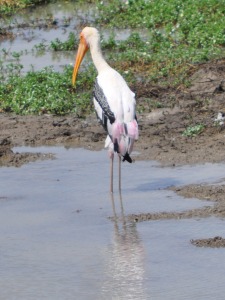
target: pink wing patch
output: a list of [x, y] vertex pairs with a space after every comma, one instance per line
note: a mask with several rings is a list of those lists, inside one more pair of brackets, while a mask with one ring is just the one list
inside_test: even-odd
[[133, 139], [136, 140], [138, 139], [138, 125], [136, 120], [134, 120], [128, 123], [127, 124], [128, 136]]
[[135, 119], [133, 121], [126, 123], [122, 123], [118, 121], [115, 121], [112, 126], [112, 140], [113, 144], [118, 142], [119, 149], [119, 153], [124, 156], [127, 153], [131, 153], [133, 148], [134, 142], [134, 141], [138, 139], [138, 125]]
[[117, 121], [116, 120], [113, 124], [112, 128], [112, 132], [113, 142], [114, 143], [117, 138], [117, 141], [119, 141], [122, 134], [123, 136], [124, 132], [124, 128], [123, 123], [121, 123]]

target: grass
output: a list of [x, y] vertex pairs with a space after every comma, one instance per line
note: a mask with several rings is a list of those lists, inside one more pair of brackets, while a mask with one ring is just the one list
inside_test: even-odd
[[7, 14], [11, 14], [15, 12], [19, 9], [25, 8], [25, 7], [42, 3], [49, 2], [51, 1], [43, 0], [0, 0], [0, 17]]
[[[223, 57], [225, 53], [225, 0], [204, 0], [200, 1], [190, 0], [183, 1], [179, 0], [132, 0], [92, 1], [88, 0], [97, 6], [96, 19], [93, 25], [97, 27], [101, 26], [115, 28], [132, 28], [132, 34], [124, 41], [117, 41], [114, 35], [102, 40], [102, 48], [110, 64], [122, 73], [130, 85], [139, 76], [144, 81], [153, 81], [159, 85], [177, 87], [181, 87], [189, 84], [189, 75], [196, 64], [208, 61], [215, 58]], [[89, 97], [91, 98], [92, 84], [96, 73], [93, 66], [79, 73], [76, 93], [71, 86], [71, 70], [66, 68], [61, 75], [49, 68], [39, 72], [30, 72], [24, 76], [18, 76], [22, 67], [19, 63], [21, 53], [14, 52], [10, 55], [18, 62], [8, 65], [6, 72], [1, 72], [0, 79], [0, 108], [4, 110], [13, 111], [17, 113], [39, 113], [44, 112], [62, 114], [75, 111], [79, 116], [79, 111], [90, 111]], [[43, 52], [48, 51], [74, 51], [79, 44], [76, 36], [72, 31], [68, 36], [67, 40], [63, 42], [58, 39], [52, 40], [48, 46], [44, 43], [37, 45], [33, 51]], [[38, 0], [0, 0], [0, 14], [7, 13], [8, 8], [15, 9], [46, 1]], [[38, 95], [38, 87], [43, 92]], [[142, 29], [145, 29], [145, 35], [142, 34]], [[80, 0], [80, 3], [87, 3]], [[10, 75], [7, 79], [6, 74]]]
[[51, 41], [50, 45], [50, 49], [52, 49], [54, 51], [67, 51], [76, 50], [78, 46], [79, 41], [78, 40], [73, 32], [70, 32], [68, 38], [65, 42], [60, 41], [58, 38], [52, 41]]
[[[35, 5], [52, 2], [56, 1], [54, 0], [0, 0], [0, 17], [6, 15], [12, 14], [16, 12], [21, 9], [31, 6], [35, 6]], [[84, 3], [91, 3], [96, 1], [92, 0], [94, 1], [90, 0], [86, 1], [82, 0], [76, 0], [76, 2], [81, 4]], [[68, 0], [64, 0], [66, 1]], [[70, 0], [72, 1], [74, 0]]]
[[199, 135], [205, 128], [206, 127], [202, 124], [196, 124], [198, 125], [190, 126], [181, 134], [184, 136], [189, 137], [193, 137]]
[[84, 113], [90, 113], [91, 105], [90, 96], [88, 92], [84, 93], [82, 91], [82, 86], [86, 86], [90, 90], [94, 80], [94, 71], [92, 67], [89, 67], [85, 72], [81, 73], [77, 82], [76, 89], [71, 86], [72, 71], [72, 67], [65, 67], [63, 73], [55, 72], [52, 68], [48, 67], [38, 72], [29, 71], [25, 76], [17, 76], [14, 74], [10, 76], [4, 84], [0, 84], [0, 107], [1, 111], [12, 112], [19, 114], [40, 114], [47, 113], [61, 115], [73, 112], [79, 117], [82, 117]]
[[148, 70], [147, 74], [153, 79], [165, 78], [173, 76], [183, 79], [189, 69], [191, 64], [207, 61], [216, 57], [220, 57], [224, 55], [225, 37], [225, 1], [215, 0], [204, 0], [200, 1], [190, 0], [183, 1], [179, 0], [154, 0], [150, 1], [142, 0], [132, 0], [126, 1], [114, 0], [107, 3], [106, 5], [105, 1], [98, 1], [98, 23], [107, 27], [132, 28], [135, 30], [144, 28], [149, 30], [149, 37], [146, 38], [146, 46], [137, 37], [135, 41], [135, 46], [129, 46], [121, 56], [122, 61], [125, 57], [135, 64], [147, 65], [145, 69]]

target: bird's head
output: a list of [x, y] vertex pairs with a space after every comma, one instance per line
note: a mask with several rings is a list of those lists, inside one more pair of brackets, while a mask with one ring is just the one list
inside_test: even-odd
[[76, 57], [73, 73], [72, 80], [72, 82], [73, 86], [75, 83], [79, 67], [86, 53], [92, 44], [92, 41], [93, 39], [98, 40], [99, 38], [99, 34], [97, 29], [92, 27], [85, 27], [80, 34], [80, 41]]

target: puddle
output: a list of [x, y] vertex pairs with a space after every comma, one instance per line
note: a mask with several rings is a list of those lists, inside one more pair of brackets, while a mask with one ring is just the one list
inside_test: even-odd
[[[18, 151], [50, 152], [56, 154], [56, 159], [31, 163], [18, 168], [0, 168], [0, 179], [0, 251], [1, 255], [0, 286], [2, 299], [46, 299], [50, 300], [63, 299], [160, 299], [222, 299], [225, 291], [223, 276], [225, 266], [224, 249], [195, 248], [189, 241], [200, 237], [224, 235], [224, 220], [213, 218], [194, 220], [163, 220], [139, 223], [127, 223], [125, 217], [129, 213], [181, 210], [209, 205], [209, 203], [195, 199], [183, 199], [171, 191], [164, 191], [166, 186], [203, 182], [215, 182], [224, 177], [224, 164], [209, 164], [193, 167], [187, 166], [176, 168], [162, 168], [154, 162], [137, 162], [131, 165], [122, 164], [122, 202], [117, 192], [112, 200], [109, 194], [109, 163], [106, 151], [93, 152], [88, 150], [57, 147], [21, 147], [13, 150]], [[120, 217], [113, 220], [107, 218], [116, 215]]]
[[[28, 9], [9, 18], [2, 20], [1, 26], [13, 33], [14, 38], [7, 40], [3, 40], [0, 44], [1, 47], [7, 55], [1, 54], [0, 59], [5, 61], [5, 63], [18, 62], [23, 65], [22, 74], [32, 69], [36, 70], [40, 70], [47, 66], [54, 66], [55, 71], [60, 71], [63, 66], [73, 63], [75, 54], [74, 51], [61, 51], [56, 53], [52, 51], [46, 50], [41, 54], [35, 50], [35, 45], [43, 44], [48, 47], [51, 41], [58, 39], [63, 42], [68, 38], [70, 32], [78, 33], [81, 24], [83, 19], [91, 22], [92, 18], [91, 5], [83, 5], [81, 6], [74, 2], [56, 1], [58, 2], [38, 6], [34, 8]], [[13, 58], [11, 54], [15, 52], [20, 53], [20, 58]]]
[[[0, 61], [4, 62], [3, 65], [11, 63], [20, 64], [23, 66], [22, 73], [26, 73], [32, 69], [36, 71], [40, 70], [48, 66], [52, 66], [55, 71], [61, 71], [65, 65], [74, 64], [75, 51], [60, 51], [56, 52], [48, 50], [48, 48], [51, 42], [57, 39], [63, 42], [67, 40], [71, 32], [79, 37], [79, 33], [84, 26], [93, 26], [96, 12], [94, 4], [77, 4], [76, 1], [65, 1], [56, 1], [56, 2], [38, 6], [34, 8], [28, 9], [11, 17], [0, 20], [0, 26], [13, 34], [13, 38], [4, 40], [0, 42], [0, 47], [5, 50], [0, 53]], [[130, 29], [116, 30], [108, 29], [103, 31], [100, 27], [99, 29], [104, 38], [108, 38], [111, 34], [115, 35], [115, 40], [124, 40], [128, 38], [133, 31]], [[36, 50], [34, 47], [41, 44], [47, 47], [45, 51], [41, 52]], [[143, 30], [139, 33], [144, 37], [148, 36], [148, 32]], [[19, 53], [19, 58], [12, 56], [14, 52]]]

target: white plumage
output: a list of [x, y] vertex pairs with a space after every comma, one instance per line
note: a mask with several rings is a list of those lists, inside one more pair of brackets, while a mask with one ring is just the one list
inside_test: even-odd
[[135, 110], [136, 106], [135, 95], [129, 88], [126, 82], [123, 78], [117, 71], [110, 67], [103, 57], [100, 48], [100, 37], [97, 29], [90, 27], [85, 27], [80, 34], [80, 42], [75, 63], [72, 81], [74, 85], [80, 64], [87, 50], [90, 49], [93, 62], [98, 72], [98, 75], [95, 83], [94, 92], [94, 98], [93, 98], [95, 109], [98, 117], [108, 134], [106, 139], [105, 146], [109, 148], [110, 157], [112, 161], [111, 174], [111, 192], [112, 190], [113, 162], [114, 152], [118, 152], [119, 162], [119, 189], [120, 187], [120, 161], [121, 157], [129, 162], [133, 162], [130, 157], [133, 147], [134, 141], [138, 139], [138, 127], [136, 119], [136, 112]]

